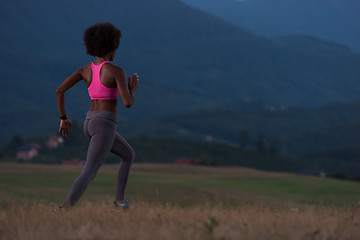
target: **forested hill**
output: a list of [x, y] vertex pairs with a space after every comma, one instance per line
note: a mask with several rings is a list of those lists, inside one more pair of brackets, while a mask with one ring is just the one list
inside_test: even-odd
[[257, 101], [237, 101], [228, 103], [224, 106], [217, 106], [213, 108], [201, 109], [141, 123], [141, 124], [128, 125], [125, 127], [119, 126], [119, 130], [123, 133], [133, 136], [144, 134], [151, 136], [171, 136], [178, 138], [204, 140], [204, 136], [210, 136], [214, 141], [225, 142], [235, 145], [239, 145], [242, 140], [244, 132], [247, 136], [246, 144], [250, 147], [256, 148], [260, 136], [269, 144], [276, 142], [279, 153], [287, 155], [298, 156], [303, 156], [311, 154], [317, 154], [324, 151], [336, 150], [356, 146], [360, 147], [360, 136], [358, 133], [360, 130], [360, 102], [339, 103], [328, 104], [314, 109], [276, 107]]
[[[260, 99], [270, 103], [289, 105], [314, 106], [331, 101], [340, 101], [358, 99], [360, 71], [360, 55], [351, 52], [347, 47], [314, 38], [300, 36], [272, 39], [258, 36], [198, 10], [192, 8], [177, 0], [143, 0], [105, 1], [83, 0], [75, 1], [15, 0], [0, 2], [0, 29], [3, 34], [0, 40], [0, 49], [2, 57], [0, 61], [0, 71], [1, 75], [0, 94], [1, 122], [6, 128], [2, 134], [2, 143], [8, 137], [17, 133], [28, 135], [57, 129], [58, 117], [55, 99], [55, 90], [58, 84], [78, 67], [88, 63], [92, 59], [86, 56], [82, 41], [83, 30], [90, 24], [101, 21], [111, 21], [122, 29], [123, 35], [115, 63], [124, 67], [127, 73], [138, 72], [141, 78], [136, 104], [131, 111], [121, 111], [121, 117], [136, 119], [149, 119], [190, 110], [195, 108], [212, 105], [219, 102], [245, 98]], [[67, 95], [67, 111], [72, 118], [82, 118], [89, 105], [89, 101], [84, 84], [79, 84], [76, 89], [70, 91]]]

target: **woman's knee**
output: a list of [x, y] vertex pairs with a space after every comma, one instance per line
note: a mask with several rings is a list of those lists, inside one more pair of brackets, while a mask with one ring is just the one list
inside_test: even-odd
[[116, 150], [111, 152], [115, 153], [118, 156], [123, 160], [130, 163], [130, 164], [134, 162], [135, 156], [136, 155], [134, 149], [128, 144], [120, 145], [119, 143], [119, 147], [115, 149]]
[[131, 148], [129, 150], [129, 155], [128, 160], [130, 163], [131, 165], [133, 163], [136, 155], [134, 150]]

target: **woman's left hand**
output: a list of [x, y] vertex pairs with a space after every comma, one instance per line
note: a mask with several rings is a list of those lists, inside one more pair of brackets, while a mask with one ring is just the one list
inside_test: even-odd
[[69, 129], [71, 125], [72, 127], [72, 122], [68, 119], [64, 119], [66, 120], [61, 120], [60, 124], [59, 133], [62, 131], [63, 136], [67, 137], [69, 134]]
[[138, 85], [139, 79], [138, 74], [136, 73], [134, 73], [132, 77], [129, 76], [128, 84], [128, 88], [131, 93], [135, 93], [136, 90]]

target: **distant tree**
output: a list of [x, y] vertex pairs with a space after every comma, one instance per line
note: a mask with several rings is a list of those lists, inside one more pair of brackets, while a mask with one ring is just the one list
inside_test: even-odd
[[16, 149], [22, 145], [23, 143], [24, 145], [24, 141], [20, 135], [15, 135], [6, 146], [7, 151], [8, 150], [12, 150], [16, 151]]
[[149, 139], [148, 135], [145, 133], [144, 133], [140, 135], [139, 139], [142, 141], [148, 141]]
[[257, 145], [257, 149], [259, 153], [265, 153], [266, 151], [266, 147], [265, 138], [264, 136], [260, 134], [258, 137]]
[[360, 181], [360, 174], [355, 177], [354, 178], [355, 181]]
[[203, 154], [200, 158], [200, 163], [201, 165], [210, 166], [216, 166], [218, 165], [216, 161], [217, 160], [212, 159], [212, 158], [205, 154]]
[[240, 147], [244, 149], [244, 147], [245, 149], [247, 145], [250, 138], [250, 136], [247, 130], [242, 130], [240, 133], [239, 139], [240, 141]]
[[271, 139], [269, 143], [269, 154], [273, 155], [277, 155], [278, 153], [278, 141], [275, 139]]
[[333, 174], [332, 173], [331, 177], [334, 178], [345, 180], [349, 179], [348, 175], [346, 173], [342, 172], [337, 172]]
[[3, 157], [14, 157], [18, 148], [22, 146], [24, 143], [24, 141], [20, 135], [15, 135], [10, 141], [9, 143], [5, 145], [6, 146], [2, 149], [2, 153]]

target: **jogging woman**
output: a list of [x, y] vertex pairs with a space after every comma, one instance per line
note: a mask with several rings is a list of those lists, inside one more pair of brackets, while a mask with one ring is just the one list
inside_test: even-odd
[[132, 148], [123, 137], [116, 132], [117, 122], [117, 99], [120, 94], [123, 105], [128, 108], [132, 106], [134, 102], [134, 97], [138, 84], [138, 75], [135, 73], [127, 80], [123, 69], [110, 63], [114, 59], [116, 51], [120, 43], [121, 31], [110, 23], [99, 23], [89, 27], [84, 33], [83, 39], [86, 47], [87, 53], [92, 56], [97, 57], [94, 61], [78, 69], [61, 84], [56, 90], [57, 102], [61, 119], [59, 131], [66, 137], [69, 135], [69, 130], [71, 123], [66, 114], [64, 102], [64, 93], [77, 83], [82, 80], [86, 83], [91, 101], [91, 105], [86, 117], [84, 124], [84, 133], [90, 140], [85, 164], [79, 177], [75, 180], [62, 208], [67, 208], [75, 205], [85, 191], [88, 185], [95, 177], [99, 169], [110, 152], [114, 153], [122, 159], [118, 170], [117, 177], [116, 198], [114, 204], [118, 207], [129, 208], [128, 203], [125, 199], [125, 191], [130, 167], [134, 159], [135, 154]]

